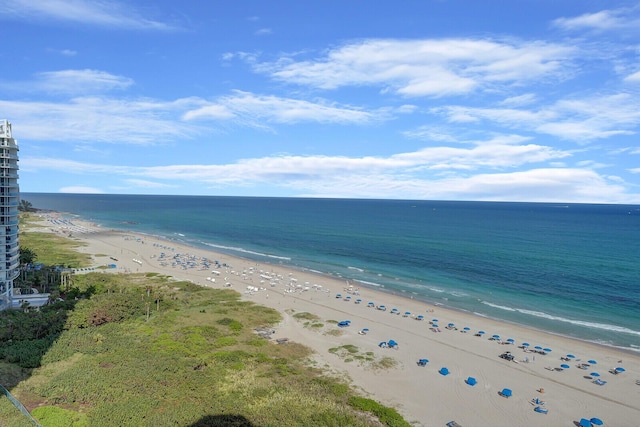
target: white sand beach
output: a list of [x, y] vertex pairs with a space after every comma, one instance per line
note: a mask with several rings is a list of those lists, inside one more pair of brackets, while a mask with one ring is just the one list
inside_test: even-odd
[[[364, 394], [398, 410], [408, 421], [421, 426], [443, 426], [452, 419], [463, 426], [572, 426], [582, 418], [600, 417], [605, 426], [640, 426], [640, 355], [584, 342], [433, 305], [402, 296], [373, 290], [344, 280], [288, 268], [277, 264], [261, 263], [190, 247], [146, 235], [105, 230], [88, 223], [74, 220], [72, 224], [53, 221], [50, 216], [42, 219], [43, 229], [80, 239], [88, 244], [80, 250], [93, 255], [95, 267], [116, 264], [115, 268], [103, 270], [114, 273], [157, 272], [204, 286], [218, 288], [229, 286], [242, 294], [244, 298], [281, 311], [283, 319], [273, 336], [299, 342], [313, 349], [317, 366], [347, 379]], [[375, 370], [370, 363], [362, 363], [331, 353], [328, 349], [353, 344], [361, 354], [372, 352], [378, 360], [387, 357], [394, 359], [396, 366]], [[292, 316], [303, 311], [318, 316], [324, 328], [310, 328]], [[553, 350], [544, 354], [528, 351], [520, 346], [524, 343]], [[380, 348], [379, 342], [395, 340], [399, 348]], [[351, 320], [349, 327], [339, 328], [330, 321]], [[204, 267], [202, 258], [219, 261], [220, 265]], [[514, 356], [514, 362], [498, 357], [507, 350]], [[512, 389], [512, 397], [506, 398], [499, 394], [503, 388]], [[386, 312], [369, 306], [369, 302], [386, 306]], [[626, 370], [616, 375], [608, 371], [620, 366]], [[468, 376], [477, 379], [475, 387], [466, 383]], [[427, 366], [417, 366], [418, 359], [429, 359]], [[450, 375], [440, 375], [439, 370], [445, 366]], [[577, 366], [586, 363], [590, 365], [583, 370]], [[364, 328], [369, 329], [365, 335], [358, 332]], [[534, 399], [542, 400], [544, 404], [533, 403]], [[510, 337], [515, 344], [505, 343]], [[604, 385], [594, 383], [599, 378]], [[543, 412], [533, 411], [538, 406]], [[570, 367], [561, 369], [562, 363]]]

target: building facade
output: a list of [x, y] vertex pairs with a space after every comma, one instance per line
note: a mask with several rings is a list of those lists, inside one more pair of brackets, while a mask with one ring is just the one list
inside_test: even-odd
[[6, 120], [0, 120], [0, 252], [0, 310], [10, 308], [12, 304], [13, 281], [17, 278], [20, 272], [20, 261], [18, 219], [18, 208], [20, 196], [18, 182], [18, 143], [12, 136], [11, 123]]

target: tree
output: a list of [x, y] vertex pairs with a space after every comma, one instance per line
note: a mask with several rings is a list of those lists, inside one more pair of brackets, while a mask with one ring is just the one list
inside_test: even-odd
[[21, 265], [25, 265], [32, 264], [37, 258], [37, 254], [32, 250], [28, 248], [24, 247], [20, 247], [20, 254], [19, 256]]
[[18, 210], [20, 211], [27, 212], [32, 212], [36, 210], [33, 207], [32, 203], [26, 200], [20, 200], [20, 202], [18, 206]]

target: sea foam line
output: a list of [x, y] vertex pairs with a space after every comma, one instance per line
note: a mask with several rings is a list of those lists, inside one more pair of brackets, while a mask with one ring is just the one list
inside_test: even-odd
[[200, 242], [204, 245], [221, 249], [235, 251], [248, 254], [265, 257], [283, 260], [290, 261], [292, 258], [280, 256], [262, 253], [248, 250], [243, 248], [237, 247], [226, 246], [215, 244], [204, 242]]
[[486, 301], [482, 301], [483, 304], [496, 308], [508, 311], [518, 312], [524, 314], [536, 317], [543, 318], [550, 320], [558, 321], [584, 327], [599, 329], [615, 332], [640, 336], [640, 331], [636, 331], [625, 327], [614, 325], [592, 322], [570, 319], [558, 316], [554, 316], [543, 312], [523, 309], [508, 307], [490, 303]]

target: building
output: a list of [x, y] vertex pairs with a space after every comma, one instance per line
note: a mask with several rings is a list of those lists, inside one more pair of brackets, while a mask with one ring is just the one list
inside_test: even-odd
[[0, 238], [2, 242], [0, 246], [0, 310], [10, 308], [12, 304], [13, 281], [17, 278], [20, 272], [20, 261], [18, 219], [19, 192], [18, 179], [18, 143], [12, 136], [11, 124], [6, 120], [0, 120]]

